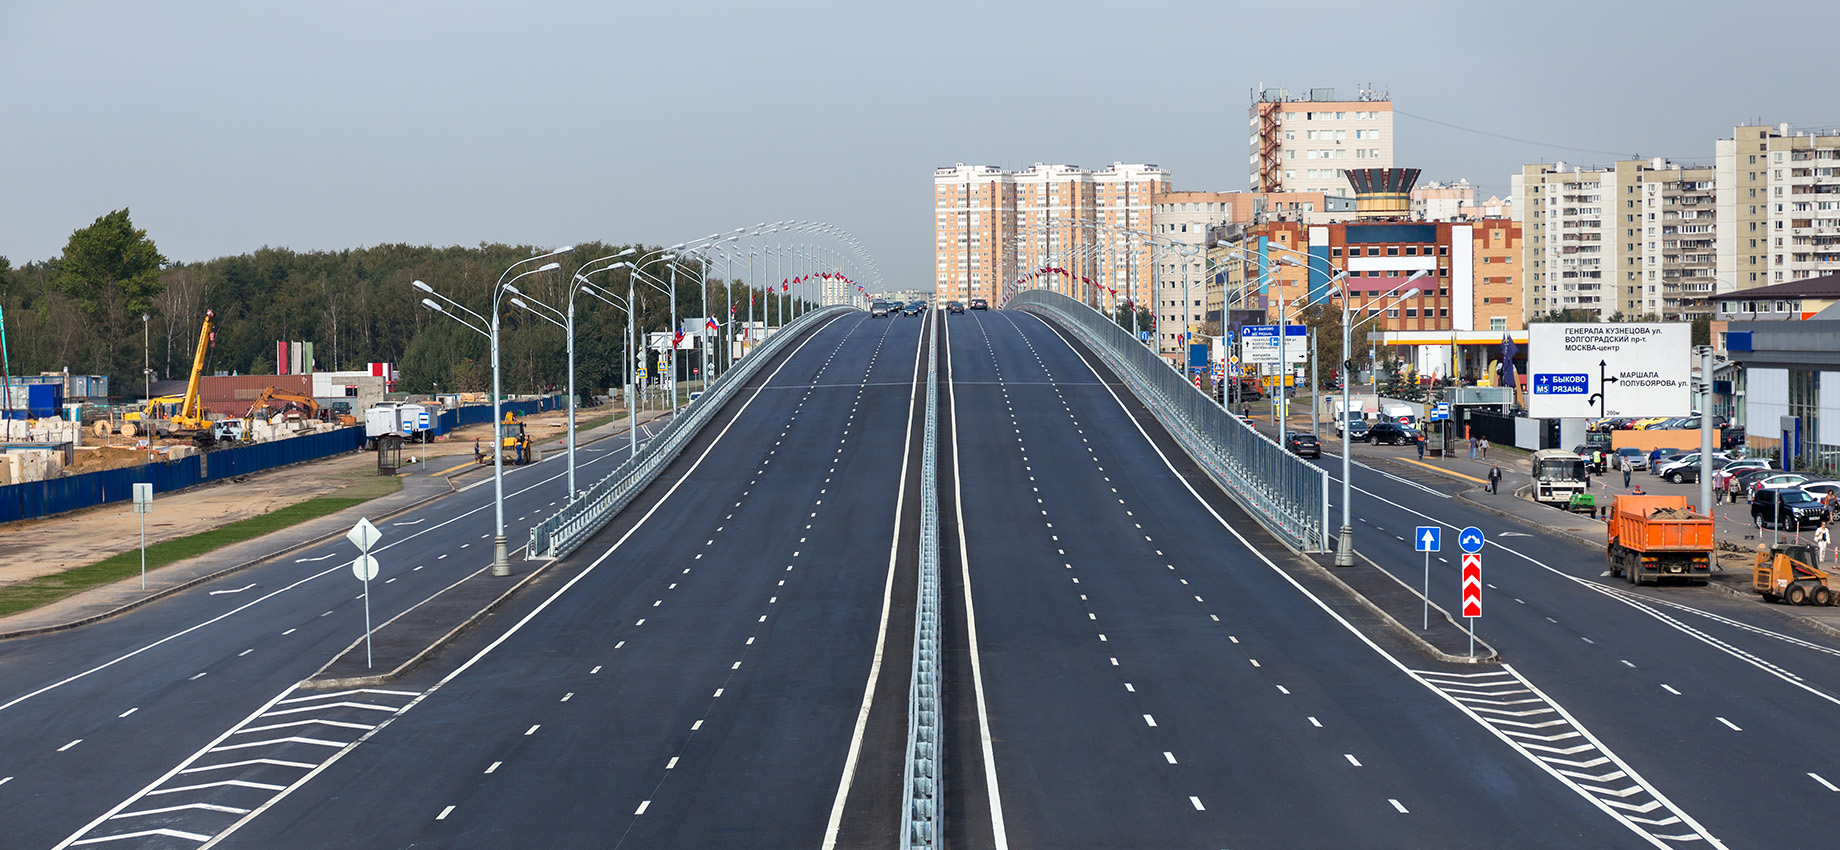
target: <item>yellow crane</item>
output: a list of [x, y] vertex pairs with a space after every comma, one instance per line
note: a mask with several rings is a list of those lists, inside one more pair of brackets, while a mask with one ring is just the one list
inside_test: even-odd
[[173, 436], [189, 436], [197, 443], [208, 445], [216, 441], [213, 432], [214, 423], [203, 406], [200, 391], [200, 381], [210, 347], [214, 339], [214, 311], [207, 310], [203, 323], [185, 394], [181, 396], [163, 396], [150, 399], [145, 409], [138, 414], [127, 414], [127, 420], [166, 420], [168, 424], [166, 431]]

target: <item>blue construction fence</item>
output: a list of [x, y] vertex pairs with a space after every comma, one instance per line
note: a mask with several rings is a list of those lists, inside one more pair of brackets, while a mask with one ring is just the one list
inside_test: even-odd
[[[30, 519], [131, 499], [134, 483], [152, 483], [156, 494], [366, 448], [365, 428], [360, 425], [322, 433], [216, 450], [180, 459], [0, 487], [0, 522]], [[445, 409], [431, 422], [436, 437], [462, 425], [491, 422], [493, 408], [488, 404]], [[562, 396], [546, 396], [528, 400], [503, 402], [502, 409], [522, 416], [557, 409], [566, 402]]]
[[350, 427], [323, 433], [223, 449], [174, 460], [0, 487], [0, 522], [30, 519], [131, 499], [134, 483], [153, 483], [155, 493], [169, 492], [213, 481], [357, 450], [364, 444], [364, 428]]

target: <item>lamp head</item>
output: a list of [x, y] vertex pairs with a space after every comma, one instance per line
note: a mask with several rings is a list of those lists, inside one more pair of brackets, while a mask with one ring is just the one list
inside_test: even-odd
[[515, 306], [527, 310], [531, 309], [521, 298], [513, 297], [510, 301]]
[[434, 291], [431, 286], [418, 279], [412, 282], [412, 286], [416, 289], [424, 292], [433, 293]]
[[420, 302], [423, 306], [436, 312], [445, 312], [443, 306], [432, 299], [424, 298]]
[[1401, 298], [1411, 298], [1420, 294], [1420, 290], [1416, 288], [1412, 288], [1405, 291], [1401, 296]]
[[552, 261], [536, 269], [537, 272], [543, 272], [552, 271], [560, 268], [560, 263]]
[[617, 257], [623, 257], [630, 256], [636, 253], [636, 247], [629, 247], [614, 256]]
[[508, 283], [504, 287], [505, 291], [515, 296], [521, 296], [523, 293], [513, 285]]
[[555, 249], [552, 253], [558, 254], [570, 252], [575, 249], [573, 245], [566, 245]]

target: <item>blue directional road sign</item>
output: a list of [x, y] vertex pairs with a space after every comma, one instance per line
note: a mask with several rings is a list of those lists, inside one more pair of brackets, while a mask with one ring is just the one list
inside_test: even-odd
[[1484, 546], [1484, 535], [1478, 528], [1471, 526], [1463, 529], [1459, 532], [1458, 543], [1463, 552], [1473, 554], [1481, 552]]
[[1417, 552], [1436, 552], [1441, 550], [1441, 527], [1431, 526], [1420, 526], [1415, 529], [1414, 539]]

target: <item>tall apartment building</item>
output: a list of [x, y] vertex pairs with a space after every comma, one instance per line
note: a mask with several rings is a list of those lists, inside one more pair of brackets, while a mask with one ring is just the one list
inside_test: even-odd
[[1008, 285], [1032, 270], [1050, 266], [1069, 270], [1075, 277], [1075, 294], [1097, 305], [1100, 285], [1118, 290], [1122, 299], [1137, 291], [1137, 301], [1147, 300], [1150, 251], [1142, 242], [1119, 234], [1124, 229], [1147, 233], [1151, 223], [1151, 197], [1169, 187], [1169, 172], [1154, 165], [1115, 163], [1095, 173], [1072, 165], [1038, 163], [1023, 172], [1006, 172], [994, 166], [969, 166], [960, 164], [935, 170], [936, 286], [939, 300], [1000, 299]]
[[1386, 95], [1363, 89], [1354, 100], [1337, 100], [1334, 89], [1310, 89], [1307, 97], [1293, 99], [1285, 89], [1267, 89], [1259, 93], [1249, 110], [1250, 188], [1256, 192], [1320, 192], [1346, 195], [1349, 187], [1343, 173], [1350, 168], [1393, 167], [1393, 105]]
[[1732, 138], [1715, 141], [1717, 201], [1717, 293], [1788, 282], [1840, 272], [1840, 131], [1792, 131], [1789, 124], [1735, 127]]
[[1017, 189], [1013, 176], [993, 166], [967, 166], [961, 163], [953, 167], [935, 169], [935, 192], [936, 291], [940, 300], [966, 300], [972, 297], [988, 297], [1002, 285], [997, 280], [1016, 267], [1014, 240]]
[[1569, 309], [1589, 310], [1604, 318], [1620, 314], [1625, 317], [1658, 316], [1667, 319], [1689, 318], [1707, 312], [1715, 289], [1715, 170], [1711, 167], [1679, 165], [1658, 159], [1622, 161], [1607, 167], [1587, 169], [1562, 163], [1527, 165], [1513, 179], [1513, 211], [1524, 227], [1525, 307], [1532, 314]]

